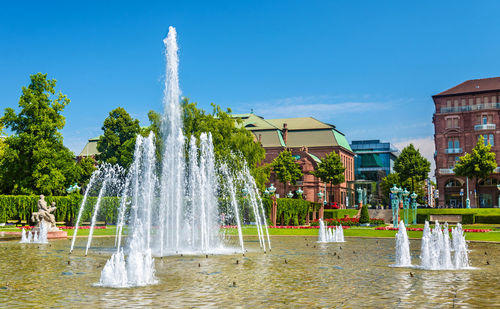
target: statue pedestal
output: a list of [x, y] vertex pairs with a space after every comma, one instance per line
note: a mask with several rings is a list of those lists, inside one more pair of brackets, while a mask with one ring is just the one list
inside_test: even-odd
[[67, 239], [67, 232], [62, 230], [58, 230], [60, 231], [49, 231], [47, 234], [47, 239]]
[[67, 232], [55, 227], [52, 227], [50, 223], [44, 220], [42, 220], [37, 226], [32, 229], [32, 233], [37, 232], [39, 236], [40, 234], [40, 225], [43, 224], [45, 225], [47, 232], [47, 239], [66, 239], [67, 237]]

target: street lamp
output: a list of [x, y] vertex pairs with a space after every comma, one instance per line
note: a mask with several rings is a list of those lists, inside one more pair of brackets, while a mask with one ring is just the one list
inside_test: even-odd
[[287, 195], [288, 198], [292, 198], [294, 194], [290, 191], [289, 192]]
[[242, 192], [243, 197], [246, 197], [248, 195], [248, 191], [245, 187], [244, 189], [243, 187]]
[[398, 194], [400, 189], [394, 184], [393, 187], [390, 188], [391, 195], [390, 197], [391, 201], [391, 205], [393, 218], [393, 225], [396, 229], [398, 226], [398, 216], [399, 206], [398, 208], [399, 203]]
[[405, 188], [403, 192], [402, 191], [403, 199], [404, 217], [404, 221], [405, 225], [408, 225], [409, 213], [409, 200], [408, 195], [409, 197], [410, 192]]
[[324, 195], [322, 191], [319, 191], [317, 194], [319, 200], [321, 201], [323, 197], [323, 195]]
[[270, 186], [266, 191], [268, 191], [272, 197], [272, 201], [271, 220], [273, 222], [273, 226], [276, 226], [277, 212], [277, 204], [276, 197], [274, 194], [276, 190], [276, 189], [272, 183]]
[[356, 188], [356, 190], [358, 194], [358, 202], [359, 208], [361, 208], [363, 204], [363, 189], [360, 187], [359, 186], [357, 190]]
[[416, 225], [416, 221], [417, 209], [416, 199], [418, 195], [414, 192], [409, 196], [412, 198], [412, 202], [413, 218], [413, 225]]
[[296, 190], [296, 194], [299, 196], [302, 196], [303, 192], [303, 191], [300, 187], [298, 188], [300, 189]]

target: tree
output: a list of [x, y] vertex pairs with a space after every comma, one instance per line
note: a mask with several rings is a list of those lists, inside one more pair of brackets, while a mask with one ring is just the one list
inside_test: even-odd
[[359, 219], [359, 223], [362, 224], [370, 223], [370, 218], [368, 208], [366, 204], [364, 204], [361, 209], [361, 211]]
[[300, 166], [292, 155], [290, 151], [284, 150], [275, 158], [271, 164], [272, 169], [279, 181], [285, 185], [285, 194], [287, 189], [287, 184], [291, 183], [291, 184], [295, 185], [297, 180], [299, 180], [303, 175]]
[[47, 80], [47, 74], [38, 73], [30, 76], [30, 86], [22, 88], [22, 94], [19, 101], [20, 111], [17, 115], [13, 108], [6, 108], [4, 116], [0, 119], [0, 123], [11, 130], [13, 134], [5, 139], [4, 155], [0, 161], [0, 189], [3, 193], [16, 194], [31, 194], [40, 193], [48, 195], [57, 194], [65, 194], [65, 188], [74, 182], [77, 176], [72, 152], [63, 145], [63, 138], [59, 131], [65, 126], [65, 118], [60, 114], [70, 101], [65, 94], [55, 92], [56, 80]]
[[[407, 179], [406, 181], [401, 181], [398, 173], [391, 173], [381, 180], [380, 186], [382, 197], [386, 205], [390, 205], [390, 189], [394, 184], [398, 187], [405, 188], [409, 188], [411, 185], [411, 179]], [[424, 197], [426, 196], [426, 190], [425, 181], [420, 181], [415, 184], [414, 191], [409, 191], [417, 193], [417, 203], [421, 204], [425, 203]]]
[[394, 169], [399, 175], [400, 180], [403, 182], [410, 179], [411, 187], [411, 191], [415, 191], [415, 184], [422, 181], [426, 179], [428, 174], [430, 171], [430, 162], [419, 153], [421, 152], [412, 145], [414, 144], [410, 144], [410, 145], [404, 148], [399, 156], [396, 160], [394, 164]]
[[[468, 177], [474, 179], [475, 188], [477, 191], [477, 185], [479, 180], [484, 180], [494, 171], [497, 166], [495, 158], [495, 153], [491, 151], [491, 144], [485, 145], [483, 136], [480, 137], [475, 147], [472, 149], [472, 153], [463, 155], [455, 166], [454, 171], [456, 175], [464, 177]], [[477, 205], [477, 199], [476, 201], [476, 207]]]
[[316, 170], [310, 173], [322, 180], [323, 182], [330, 184], [333, 192], [333, 186], [343, 183], [345, 180], [344, 172], [345, 168], [343, 164], [339, 155], [333, 151], [331, 153], [326, 155], [321, 161], [318, 165]]
[[95, 160], [91, 157], [86, 157], [81, 160], [77, 163], [78, 183], [81, 187], [85, 187], [87, 185], [92, 174], [96, 169], [95, 164]]
[[104, 134], [100, 136], [99, 140], [97, 144], [97, 148], [100, 153], [97, 157], [98, 161], [105, 162], [112, 164], [118, 164], [127, 169], [133, 161], [133, 157], [136, 138], [141, 130], [138, 119], [133, 119], [124, 108], [118, 107], [110, 112], [108, 117], [106, 118], [102, 127]]

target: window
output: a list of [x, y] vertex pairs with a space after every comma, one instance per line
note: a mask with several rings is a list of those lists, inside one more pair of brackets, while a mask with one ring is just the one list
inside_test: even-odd
[[480, 104], [481, 102], [481, 101], [480, 97], [477, 97], [476, 100], [476, 104]]
[[484, 97], [484, 103], [489, 103], [489, 97]]
[[458, 124], [459, 119], [460, 118], [456, 117], [454, 119], [453, 117], [452, 124], [453, 128], [459, 128], [459, 122]]
[[461, 100], [461, 105], [464, 106], [466, 105], [466, 100], [464, 99]]
[[473, 102], [474, 104], [473, 98], [469, 98], [469, 105], [473, 105]]
[[458, 138], [456, 137], [452, 137], [454, 138], [448, 138], [448, 149], [453, 149], [453, 148], [457, 149], [460, 148], [460, 143]]
[[494, 146], [494, 136], [495, 135], [491, 134], [489, 136], [489, 144], [492, 146]]
[[491, 96], [491, 103], [496, 103], [496, 96]]
[[455, 165], [455, 162], [454, 157], [449, 157], [448, 160], [448, 167], [449, 169], [453, 169]]
[[485, 116], [482, 116], [482, 124], [487, 124], [488, 123], [487, 119], [488, 121], [487, 116], [483, 115]]
[[447, 100], [447, 108], [451, 108], [451, 100]]
[[459, 128], [459, 117], [447, 117], [446, 120], [446, 127], [447, 129], [452, 128]]
[[454, 100], [454, 107], [456, 107], [457, 108], [459, 104], [459, 101], [458, 100]]
[[454, 148], [458, 149], [459, 147], [460, 149], [460, 144], [458, 139], [455, 139], [454, 142]]
[[460, 187], [461, 185], [459, 181], [455, 179], [450, 179], [450, 180], [446, 182], [445, 187]]
[[448, 139], [448, 147], [449, 149], [453, 148], [453, 140], [452, 139]]

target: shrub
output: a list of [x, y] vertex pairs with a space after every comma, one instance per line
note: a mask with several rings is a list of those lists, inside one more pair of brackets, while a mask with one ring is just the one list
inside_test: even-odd
[[361, 211], [360, 217], [359, 219], [359, 223], [363, 224], [370, 223], [370, 219], [368, 211], [368, 209], [367, 205], [363, 205]]
[[475, 223], [492, 224], [499, 224], [500, 222], [500, 216], [482, 216], [476, 215], [475, 218]]

